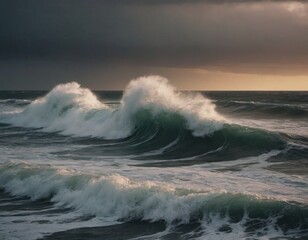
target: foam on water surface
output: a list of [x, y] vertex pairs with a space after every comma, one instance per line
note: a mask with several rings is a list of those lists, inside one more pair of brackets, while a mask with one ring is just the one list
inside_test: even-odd
[[[27, 93], [27, 99], [18, 99], [6, 92], [5, 99], [0, 99], [0, 207], [0, 235], [7, 239], [35, 239], [51, 233], [48, 239], [71, 237], [75, 238], [92, 233], [125, 238], [115, 234], [124, 230], [133, 239], [273, 239], [278, 238], [289, 239], [307, 236], [308, 222], [307, 196], [308, 182], [305, 173], [305, 161], [308, 155], [304, 119], [306, 108], [301, 96], [289, 102], [278, 102], [270, 96], [256, 94], [255, 100], [250, 93], [247, 99], [242, 99], [244, 93], [233, 95], [240, 99], [210, 100], [199, 93], [180, 93], [162, 77], [152, 76], [132, 80], [120, 98], [104, 98], [99, 93], [95, 94], [76, 83], [60, 84], [38, 99]], [[273, 167], [282, 168], [281, 164], [297, 165], [301, 170], [288, 175], [281, 171], [272, 171]], [[283, 114], [279, 112], [282, 108], [289, 110]], [[140, 227], [146, 231], [139, 232]]]

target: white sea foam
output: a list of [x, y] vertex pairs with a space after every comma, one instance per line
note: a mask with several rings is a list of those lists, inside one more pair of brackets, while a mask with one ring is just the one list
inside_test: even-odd
[[31, 103], [31, 100], [29, 99], [16, 99], [10, 98], [12, 99], [0, 99], [0, 103], [7, 103], [20, 104], [24, 104]]
[[9, 165], [1, 168], [0, 182], [0, 186], [13, 195], [22, 196], [27, 196], [34, 200], [40, 199], [48, 197], [52, 197], [51, 201], [56, 203], [59, 206], [70, 207], [84, 214], [110, 218], [111, 216], [115, 220], [124, 218], [131, 219], [141, 219], [153, 221], [163, 220], [169, 223], [176, 221], [185, 223], [189, 222], [192, 215], [203, 207], [205, 200], [207, 196], [201, 197], [198, 195], [176, 196], [175, 189], [167, 185], [163, 186], [158, 185], [154, 182], [147, 181], [142, 183], [133, 182], [128, 178], [120, 175], [102, 176], [101, 177], [95, 176], [78, 174], [74, 171], [60, 168], [33, 167], [33, 165], [21, 164]]
[[[146, 181], [138, 182], [124, 176], [116, 174], [102, 176], [96, 175], [84, 174], [71, 168], [53, 167], [46, 165], [35, 165], [23, 163], [7, 163], [0, 166], [0, 186], [14, 196], [27, 196], [34, 200], [50, 197], [55, 206], [61, 208], [71, 208], [74, 216], [96, 216], [104, 223], [114, 223], [129, 220], [165, 221], [168, 226], [177, 226], [195, 221], [202, 223], [202, 238], [213, 238], [227, 239], [232, 236], [236, 239], [245, 239], [250, 234], [246, 230], [246, 224], [251, 221], [246, 212], [239, 222], [230, 221], [228, 211], [232, 211], [232, 205], [238, 210], [255, 205], [261, 207], [260, 202], [262, 198], [246, 195], [217, 192], [200, 193], [187, 189], [177, 189], [168, 184], [162, 184], [152, 181]], [[278, 216], [268, 214], [266, 227], [252, 233], [277, 237], [284, 236], [277, 224]], [[218, 230], [227, 225], [233, 231], [231, 233]], [[69, 215], [62, 218], [71, 218]], [[266, 199], [263, 199], [266, 207]]]
[[157, 76], [150, 76], [136, 79], [130, 82], [125, 91], [119, 107], [115, 109], [109, 107], [98, 99], [89, 89], [81, 88], [79, 84], [74, 82], [65, 84], [60, 84], [53, 89], [45, 96], [34, 101], [20, 112], [16, 113], [7, 114], [0, 116], [0, 121], [12, 124], [17, 126], [39, 128], [45, 131], [52, 132], [58, 131], [63, 134], [81, 136], [87, 136], [102, 137], [108, 139], [114, 139], [127, 137], [132, 133], [135, 127], [135, 117], [138, 112], [144, 110], [148, 110], [153, 118], [159, 114], [174, 113], [179, 114], [186, 122], [187, 128], [191, 130], [194, 136], [199, 136], [208, 135], [221, 128], [223, 119], [215, 110], [215, 105], [209, 100], [198, 94], [185, 94], [177, 92], [174, 87], [168, 84], [167, 79]]

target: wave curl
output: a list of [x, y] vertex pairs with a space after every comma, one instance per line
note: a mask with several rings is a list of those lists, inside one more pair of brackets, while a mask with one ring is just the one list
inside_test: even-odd
[[13, 113], [2, 116], [2, 121], [18, 126], [24, 127], [41, 128], [45, 131], [52, 132], [60, 132], [67, 135], [101, 137], [107, 139], [118, 139], [128, 137], [133, 133], [136, 126], [136, 115], [143, 111], [149, 112], [152, 119], [159, 115], [170, 114], [176, 114], [185, 120], [187, 129], [191, 130], [194, 136], [200, 136], [209, 135], [222, 128], [223, 124], [222, 122], [223, 118], [215, 110], [215, 105], [209, 100], [198, 94], [185, 94], [177, 92], [168, 82], [168, 80], [159, 76], [150, 76], [148, 77], [142, 77], [131, 81], [127, 86], [120, 104], [116, 109], [111, 108], [102, 102], [88, 89], [82, 88], [79, 84], [74, 82], [65, 84], [60, 84], [53, 89], [45, 96], [34, 101], [22, 111], [18, 113]]

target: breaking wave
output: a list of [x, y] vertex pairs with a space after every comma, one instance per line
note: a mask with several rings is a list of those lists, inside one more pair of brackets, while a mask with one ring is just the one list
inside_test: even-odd
[[[215, 105], [208, 99], [199, 94], [177, 92], [168, 82], [165, 78], [155, 76], [139, 78], [130, 82], [125, 91], [119, 104], [112, 107], [99, 99], [88, 89], [82, 88], [75, 82], [58, 85], [45, 96], [34, 101], [21, 111], [0, 115], [0, 121], [22, 127], [34, 128], [47, 132], [54, 132], [66, 135], [114, 140], [114, 144], [108, 144], [101, 147], [101, 155], [110, 155], [115, 156], [120, 155], [129, 156], [134, 159], [150, 159], [161, 160], [180, 159], [184, 161], [168, 162], [169, 166], [198, 164], [207, 161], [221, 161], [220, 154], [224, 155], [224, 161], [259, 155], [286, 148], [286, 141], [281, 135], [271, 132], [246, 127], [231, 123], [215, 111]], [[159, 162], [151, 166], [161, 166], [161, 162]], [[82, 150], [92, 151], [91, 147]], [[97, 148], [92, 150], [99, 153]]]
[[194, 136], [201, 136], [208, 135], [222, 128], [222, 118], [215, 110], [215, 105], [209, 100], [198, 94], [189, 95], [176, 92], [166, 79], [158, 76], [152, 76], [150, 77], [143, 77], [130, 82], [125, 91], [120, 104], [117, 108], [111, 108], [99, 100], [89, 89], [81, 88], [79, 84], [74, 82], [65, 84], [58, 85], [45, 96], [34, 101], [21, 112], [2, 116], [0, 121], [23, 127], [40, 128], [45, 131], [52, 132], [59, 132], [70, 135], [100, 137], [107, 139], [116, 139], [128, 137], [133, 133], [138, 123], [136, 117], [146, 111], [154, 121], [157, 116], [174, 114], [185, 120], [185, 124], [187, 129], [191, 130]]
[[58, 168], [20, 163], [7, 163], [0, 166], [0, 187], [14, 196], [27, 196], [32, 200], [49, 199], [59, 208], [68, 208], [86, 215], [90, 215], [124, 222], [129, 221], [143, 220], [153, 222], [162, 221], [171, 226], [192, 223], [202, 223], [206, 227], [216, 224], [217, 228], [231, 232], [233, 226], [241, 226], [249, 236], [249, 231], [256, 232], [261, 236], [267, 234], [271, 230], [275, 230], [279, 237], [294, 233], [298, 236], [303, 236], [307, 233], [308, 225], [307, 221], [308, 215], [307, 206], [290, 202], [280, 201], [259, 196], [247, 195], [239, 193], [216, 192], [195, 192], [189, 189], [177, 189], [167, 184], [162, 185], [154, 182], [135, 182], [126, 177], [120, 175], [100, 176], [82, 174], [71, 169]]

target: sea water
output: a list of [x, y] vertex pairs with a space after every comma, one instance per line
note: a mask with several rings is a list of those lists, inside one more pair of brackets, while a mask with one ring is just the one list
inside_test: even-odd
[[0, 91], [0, 239], [304, 239], [308, 237], [308, 92], [179, 92], [163, 78], [158, 76], [148, 76], [131, 81], [124, 92], [93, 92], [74, 82], [58, 85], [49, 92], [31, 91]]

